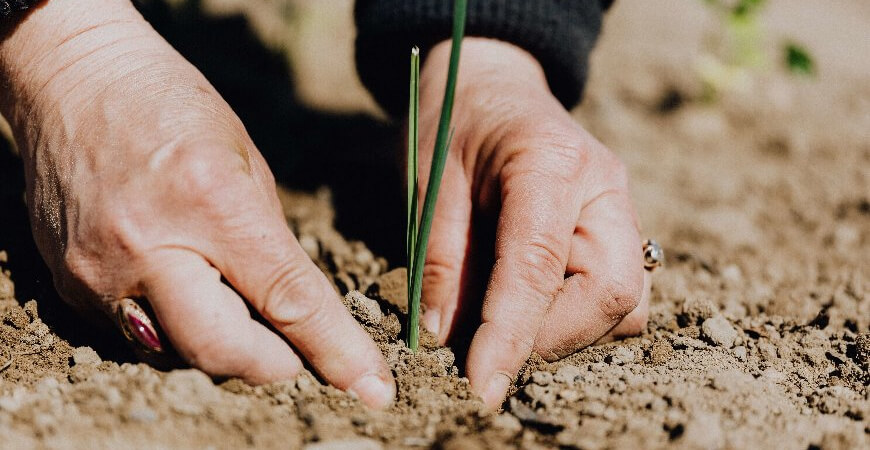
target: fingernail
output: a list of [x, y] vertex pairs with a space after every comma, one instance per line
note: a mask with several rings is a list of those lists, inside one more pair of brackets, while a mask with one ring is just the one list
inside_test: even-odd
[[440, 331], [441, 315], [440, 310], [433, 308], [425, 312], [422, 317], [422, 321], [425, 328], [436, 335], [440, 335]]
[[385, 379], [376, 374], [369, 374], [356, 381], [347, 391], [352, 395], [356, 396], [369, 406], [377, 409], [381, 409], [391, 404], [394, 400], [396, 393], [396, 389], [394, 381]]
[[137, 342], [142, 346], [144, 350], [159, 353], [163, 352], [163, 346], [153, 325], [151, 320], [142, 308], [131, 299], [125, 298], [121, 300], [119, 311], [122, 319], [122, 329], [128, 338]]
[[497, 409], [502, 403], [512, 382], [512, 378], [503, 372], [495, 372], [490, 378], [481, 394], [483, 400], [489, 409]]

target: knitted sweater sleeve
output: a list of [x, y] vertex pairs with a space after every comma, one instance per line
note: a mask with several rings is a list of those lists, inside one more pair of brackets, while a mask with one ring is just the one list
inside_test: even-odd
[[33, 6], [41, 0], [0, 0], [0, 19], [4, 19], [20, 11], [23, 11]]
[[[588, 56], [600, 32], [603, 14], [613, 0], [469, 0], [466, 35], [493, 38], [509, 42], [522, 48], [534, 55], [544, 69], [551, 91], [568, 109], [580, 101], [588, 69]], [[393, 116], [400, 116], [407, 107], [407, 74], [410, 49], [416, 45], [420, 47], [424, 59], [427, 49], [450, 36], [453, 2], [448, 0], [357, 0], [354, 13], [357, 26], [356, 51], [356, 64], [361, 79], [379, 103]]]

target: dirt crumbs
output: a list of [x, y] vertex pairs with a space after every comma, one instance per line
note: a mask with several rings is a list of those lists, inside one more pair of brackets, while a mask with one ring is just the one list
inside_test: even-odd
[[[19, 305], [8, 273], [0, 274], [0, 352], [0, 433], [11, 447], [83, 447], [95, 442], [106, 446], [261, 447], [331, 449], [358, 448], [545, 448], [663, 447], [673, 444], [689, 448], [759, 447], [770, 448], [792, 447], [861, 448], [868, 444], [870, 334], [826, 326], [820, 318], [807, 324], [763, 314], [730, 318], [711, 300], [694, 296], [672, 304], [657, 304], [645, 336], [587, 349], [554, 364], [535, 358], [517, 380], [517, 390], [499, 414], [486, 414], [456, 367], [452, 351], [434, 346], [432, 336], [423, 337], [424, 348], [415, 355], [399, 339], [403, 272], [389, 271], [360, 243], [348, 243], [332, 230], [328, 196], [305, 196], [284, 192], [285, 201], [312, 207], [292, 211], [287, 218], [299, 234], [317, 245], [312, 255], [323, 267], [337, 267], [332, 277], [338, 290], [347, 290], [342, 278], [368, 289], [370, 297], [356, 290], [345, 292], [345, 305], [377, 342], [395, 374], [399, 389], [395, 405], [385, 411], [370, 411], [353, 398], [306, 373], [289, 382], [253, 387], [234, 379], [218, 384], [197, 370], [157, 371], [145, 365], [105, 361], [89, 347], [72, 348], [40, 321], [34, 300]], [[675, 270], [692, 277], [693, 264], [677, 262]]]
[[[374, 338], [397, 378], [397, 402], [385, 411], [368, 411], [358, 400], [305, 373], [292, 381], [253, 387], [236, 380], [213, 380], [197, 370], [158, 371], [144, 364], [122, 363], [48, 326], [48, 302], [16, 296], [14, 281], [28, 280], [33, 274], [6, 272], [8, 255], [0, 251], [0, 448], [89, 448], [94, 447], [370, 449], [393, 448], [481, 449], [486, 448], [726, 448], [847, 449], [870, 448], [870, 202], [870, 88], [868, 59], [849, 54], [841, 36], [865, 36], [867, 16], [863, 0], [789, 6], [794, 2], [772, 1], [765, 21], [772, 33], [800, 35], [819, 60], [818, 79], [797, 81], [775, 70], [759, 76], [755, 83], [714, 103], [700, 102], [690, 70], [705, 32], [714, 26], [701, 5], [620, 0], [611, 11], [592, 66], [586, 100], [575, 116], [588, 130], [621, 156], [631, 171], [634, 197], [646, 232], [664, 245], [668, 266], [654, 275], [649, 326], [639, 338], [587, 348], [553, 364], [533, 356], [516, 381], [515, 390], [498, 414], [485, 413], [458, 369], [454, 354], [424, 334], [422, 351], [412, 355], [400, 341], [406, 300], [403, 271], [358, 242], [347, 241], [333, 226], [335, 213], [328, 191], [309, 194], [281, 190], [287, 220], [304, 249], [340, 292], [349, 311]], [[10, 240], [30, 237], [0, 235], [0, 247]]]

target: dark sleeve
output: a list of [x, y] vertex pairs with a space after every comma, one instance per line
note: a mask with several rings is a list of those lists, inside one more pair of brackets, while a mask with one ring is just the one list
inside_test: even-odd
[[[566, 108], [574, 107], [580, 100], [588, 69], [588, 56], [600, 31], [603, 14], [613, 0], [469, 0], [466, 35], [500, 39], [521, 47], [535, 56], [545, 70], [550, 89]], [[412, 46], [420, 46], [423, 59], [431, 47], [450, 36], [452, 19], [453, 0], [356, 0], [355, 17], [357, 27], [356, 50], [356, 64], [361, 80], [387, 112], [396, 117], [406, 112], [409, 57]]]
[[0, 0], [0, 20], [10, 16], [19, 11], [23, 11], [36, 4], [42, 0]]

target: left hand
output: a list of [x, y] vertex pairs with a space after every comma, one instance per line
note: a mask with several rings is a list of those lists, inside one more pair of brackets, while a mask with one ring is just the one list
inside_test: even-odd
[[[531, 54], [508, 43], [484, 38], [464, 39], [453, 120], [456, 131], [442, 181], [427, 256], [423, 281], [424, 325], [444, 343], [457, 332], [460, 312], [481, 308], [480, 322], [468, 350], [467, 377], [490, 409], [498, 408], [516, 375], [533, 351], [552, 361], [596, 342], [640, 333], [647, 326], [649, 282], [644, 267], [637, 217], [630, 199], [626, 169], [611, 152], [585, 131], [550, 92], [543, 70]], [[425, 191], [447, 70], [451, 42], [445, 41], [431, 49], [421, 72], [421, 104], [420, 187]], [[493, 250], [494, 263], [489, 274], [479, 273], [480, 248]], [[481, 306], [468, 280], [490, 278]], [[484, 243], [474, 238], [483, 235]]]

